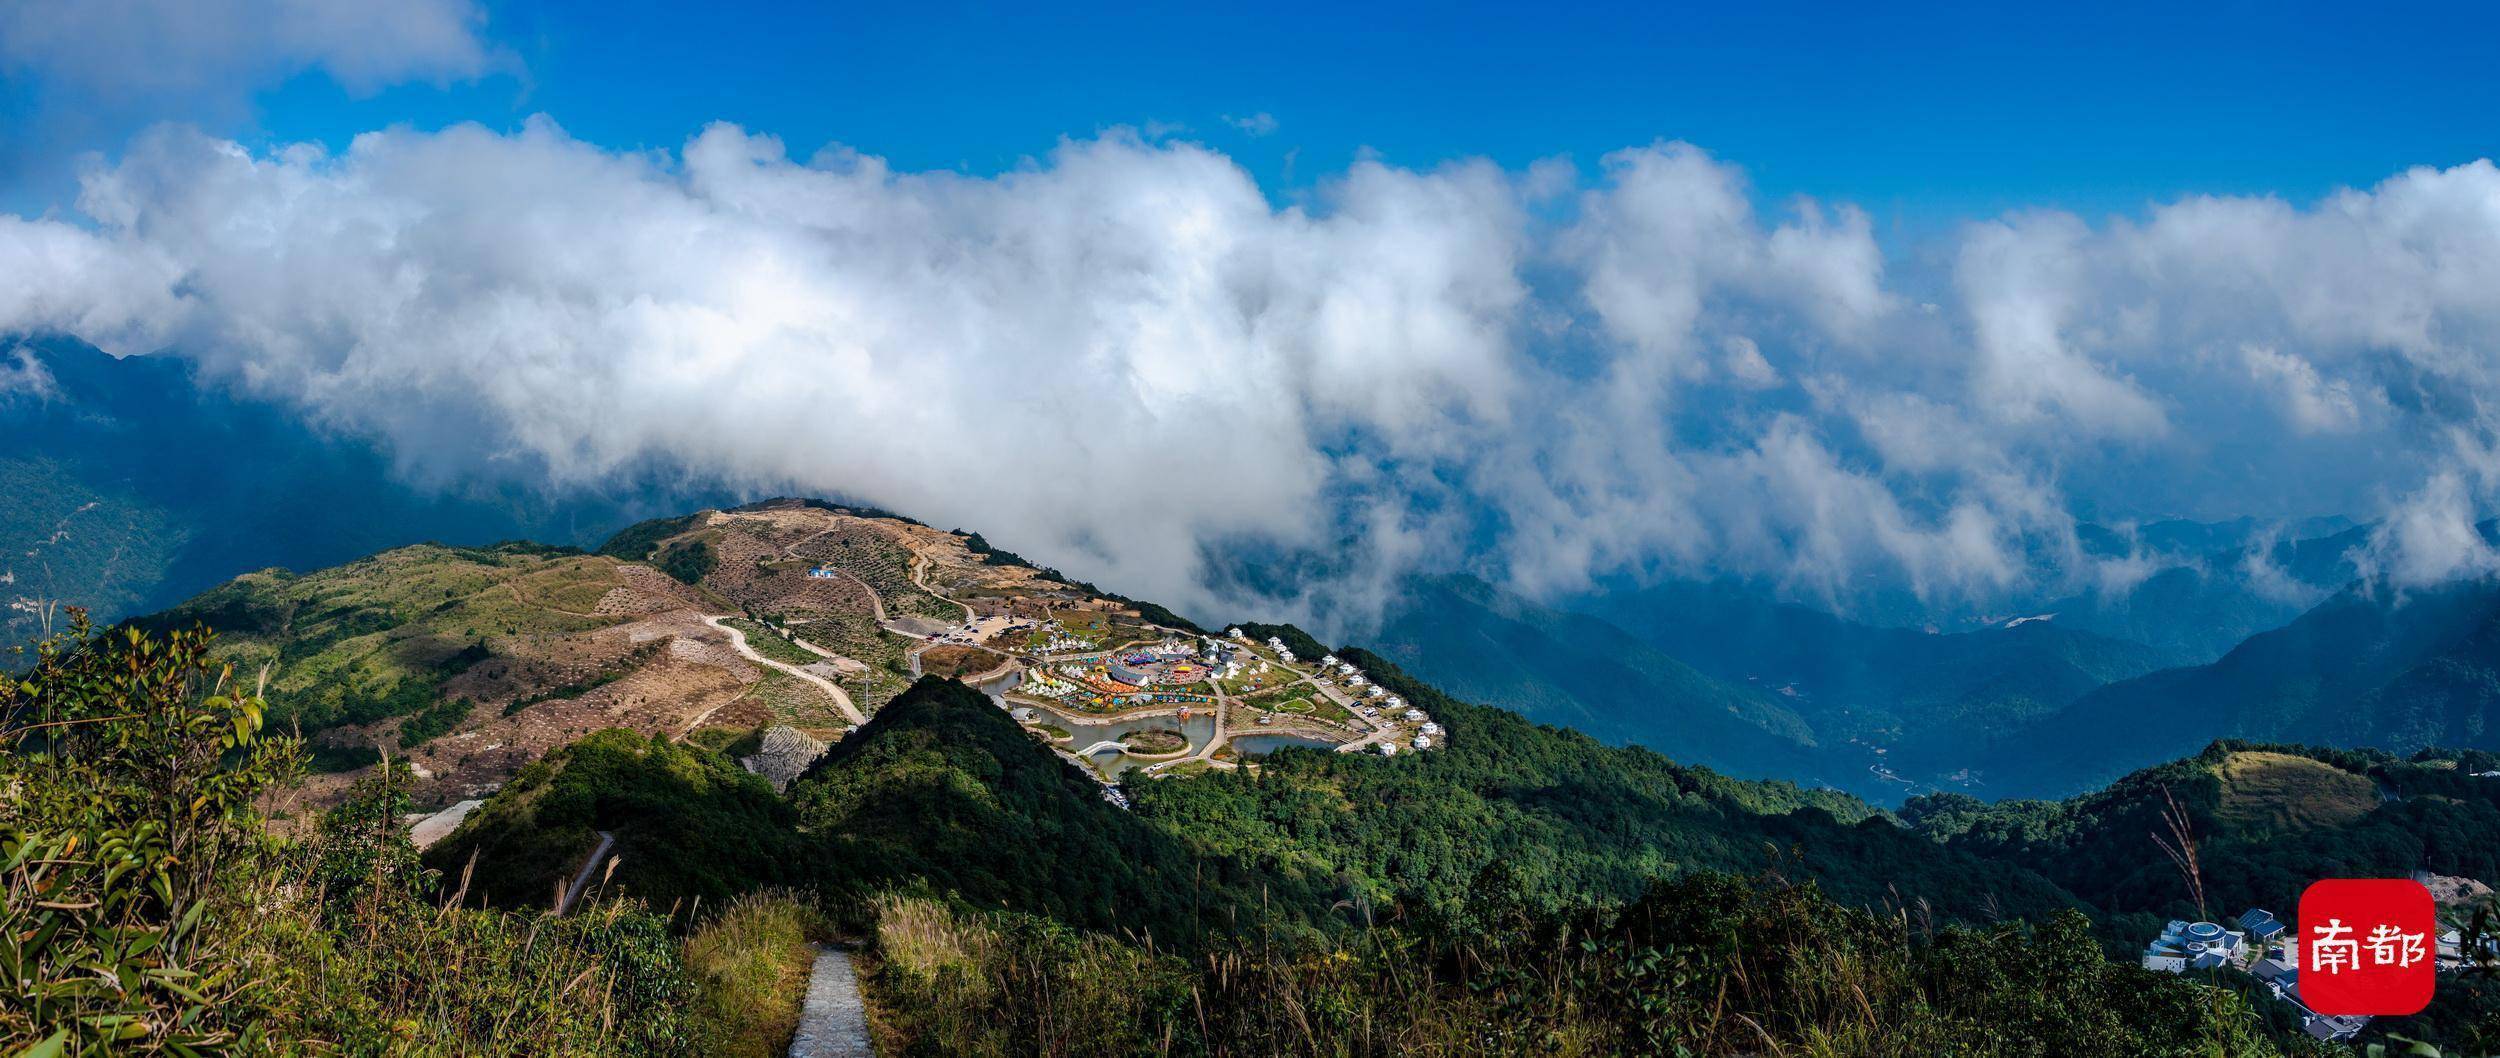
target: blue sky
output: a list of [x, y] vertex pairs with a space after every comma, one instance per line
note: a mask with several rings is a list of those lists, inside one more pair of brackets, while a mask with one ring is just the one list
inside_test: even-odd
[[[296, 77], [260, 99], [258, 130], [272, 139], [332, 141], [398, 121], [429, 127], [464, 119], [504, 128], [541, 111], [593, 143], [673, 149], [704, 123], [722, 119], [782, 137], [799, 155], [836, 140], [910, 167], [992, 172], [1047, 150], [1058, 137], [1116, 125], [1161, 128], [1223, 148], [1280, 195], [1369, 151], [1404, 166], [1483, 154], [1511, 167], [1560, 153], [1587, 165], [1606, 151], [1663, 138], [1687, 140], [1745, 167], [1765, 197], [1801, 194], [1864, 205], [1885, 229], [2041, 205], [2101, 215], [2186, 193], [2280, 193], [2299, 200], [2422, 164], [2447, 166], [2495, 153], [2500, 79], [2480, 75], [2500, 26], [2490, 6], [2398, 9], [2329, 4], [2081, 5], [2060, 12], [2013, 5], [1740, 4], [1689, 8], [1602, 4], [1557, 11], [1518, 5], [1125, 5], [1070, 13], [1007, 5], [680, 5], [630, 1], [615, 4], [493, 5], [486, 33], [520, 68], [449, 88], [415, 83], [356, 98], [316, 71]], [[1225, 119], [1273, 116], [1274, 132], [1252, 137]]]
[[[2500, 567], [2472, 520], [2500, 508], [2500, 285], [2500, 79], [2485, 69], [2500, 14], [2471, 8], [1862, 6], [1085, 8], [481, 5], [471, 0], [119, 0], [120, 7], [0, 0], [0, 330], [68, 330], [116, 352], [168, 351], [340, 429], [371, 435], [431, 479], [498, 474], [593, 490], [640, 466], [764, 490], [840, 494], [983, 532], [1003, 546], [1174, 604], [1217, 602], [1206, 555], [1260, 552], [1326, 571], [1333, 596], [1371, 598], [1407, 570], [1468, 567], [1550, 594], [1618, 575], [1747, 574], [1817, 602], [1897, 588], [1986, 608], [2033, 591], [2120, 587], [2153, 565], [2083, 555], [2076, 520], [2343, 516], [2380, 524], [2370, 560], [2421, 583]], [[1068, 503], [1069, 482], [1184, 480], [1219, 465], [1224, 486], [1146, 507]], [[887, 160], [809, 162], [829, 143]]]

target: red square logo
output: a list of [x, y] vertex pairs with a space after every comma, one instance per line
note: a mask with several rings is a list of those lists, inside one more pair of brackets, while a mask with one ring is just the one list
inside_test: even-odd
[[2423, 885], [2408, 879], [2331, 879], [2314, 882], [2301, 897], [2298, 915], [2298, 994], [2303, 1003], [2319, 1014], [2387, 1016], [2416, 1014], [2430, 1002], [2436, 982], [2436, 911], [2432, 896]]

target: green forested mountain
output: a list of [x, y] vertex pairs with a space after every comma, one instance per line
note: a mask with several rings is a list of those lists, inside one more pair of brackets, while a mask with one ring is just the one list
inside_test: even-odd
[[2380, 751], [2344, 751], [2223, 741], [2194, 756], [2135, 772], [2101, 789], [2060, 801], [1983, 802], [1955, 793], [1910, 800], [1900, 814], [1912, 827], [1952, 848], [2031, 867], [2110, 915], [2136, 914], [2133, 927], [2197, 913], [2195, 898], [2177, 864], [2159, 850], [2155, 838], [2175, 843], [2174, 817], [2195, 840], [2207, 903], [2215, 911], [2248, 907], [2289, 908], [2309, 883], [2321, 877], [2403, 877], [2422, 871], [2500, 885], [2500, 781], [2474, 777], [2500, 759], [2479, 751], [2443, 751], [2404, 759]]
[[390, 452], [306, 425], [289, 409], [224, 390], [170, 354], [114, 358], [75, 338], [0, 339], [0, 357], [22, 356], [30, 383], [0, 395], [0, 536], [0, 647], [32, 640], [42, 626], [34, 605], [46, 601], [84, 607], [102, 622], [169, 606], [243, 571], [278, 566], [309, 570], [422, 539], [477, 545], [523, 537], [584, 545], [655, 506], [691, 507], [682, 491], [662, 484], [624, 488], [602, 496], [551, 497], [528, 490], [451, 481], [409, 484], [396, 472]]
[[619, 729], [594, 733], [524, 768], [458, 831], [427, 851], [430, 863], [449, 877], [468, 876], [468, 895], [481, 906], [524, 906], [544, 901], [604, 832], [616, 842], [618, 869], [608, 881], [665, 903], [698, 898], [717, 902], [760, 886], [813, 884], [827, 862], [822, 845], [800, 832], [795, 812], [764, 780], [741, 769], [725, 754]]
[[2214, 738], [2373, 747], [2404, 753], [2431, 746], [2487, 749], [2500, 747], [2500, 642], [2492, 624], [2500, 615], [2500, 590], [2485, 583], [2401, 592], [2357, 586], [2340, 593], [2283, 628], [2255, 636], [2212, 664], [2163, 671], [2099, 688], [1999, 743], [1982, 762], [1991, 795], [2064, 794], [2108, 780], [2129, 769], [2190, 753]]
[[[1581, 602], [1593, 612], [1573, 613], [1529, 602], [1468, 577], [1417, 580], [1375, 637], [1383, 654], [1461, 697], [1514, 709], [1536, 720], [1571, 726], [1610, 742], [1644, 744], [1669, 755], [1747, 776], [1776, 776], [1887, 800], [1961, 770], [1990, 740], [2109, 682], [2152, 672], [2166, 661], [2159, 650], [2045, 622], [1946, 634], [1860, 624], [1727, 584], [1672, 584], [1606, 593]], [[1932, 764], [1896, 780], [1871, 768], [1888, 753]]]
[[[715, 835], [761, 832], [750, 852], [699, 861], [750, 864], [758, 882], [793, 879], [857, 892], [918, 879], [982, 904], [1003, 904], [1079, 926], [1147, 932], [1171, 942], [1195, 943], [1254, 913], [1305, 928], [1346, 921], [1354, 908], [1418, 907], [1459, 914], [1488, 877], [1535, 906], [1555, 910], [1634, 898], [1657, 877], [1701, 869], [1813, 879], [1843, 901], [1878, 908], [1916, 901], [1945, 916], [1980, 922], [2077, 906], [2031, 872], [1933, 848], [1855, 799], [1774, 782], [1744, 782], [1445, 697], [1365, 654], [1349, 652], [1448, 724], [1450, 749], [1398, 758], [1315, 752], [1279, 752], [1259, 770], [1132, 785], [1133, 812], [1107, 804], [1097, 783], [1056, 758], [985, 697], [952, 681], [926, 678], [837, 745], [788, 791], [793, 814], [751, 806], [765, 785], [724, 780], [694, 752], [612, 731], [529, 768], [430, 857], [448, 873], [478, 850], [482, 897], [539, 893], [604, 830], [625, 848], [625, 862], [691, 828]], [[664, 851], [661, 865], [623, 869], [623, 881], [661, 903], [718, 891], [681, 849]]]
[[1578, 729], [1608, 742], [1645, 744], [1688, 760], [1744, 775], [1774, 775], [1812, 782], [1824, 766], [1816, 750], [1816, 731], [1785, 698], [1762, 686], [1712, 676], [1598, 618], [1543, 607], [1468, 577], [1417, 578], [1374, 638], [1381, 653], [1467, 700], [1499, 703], [1537, 721]]
[[859, 890], [922, 882], [980, 904], [1011, 906], [1079, 927], [1150, 935], [1171, 943], [1199, 943], [1228, 933], [1257, 904], [1272, 908], [1287, 922], [1317, 921], [1346, 888], [1345, 879], [1296, 864], [1210, 850], [1189, 840], [1190, 822], [1125, 811], [1105, 801], [1100, 784], [1053, 755], [983, 694], [954, 681], [927, 677], [889, 704], [856, 733], [840, 742], [788, 791], [803, 826], [825, 841], [830, 882]]
[[1829, 739], [1855, 737], [1949, 744], [2001, 729], [2067, 702], [2095, 687], [2162, 667], [2164, 655], [2139, 644], [2067, 629], [2053, 619], [1959, 633], [1868, 626], [1800, 606], [1775, 603], [1733, 585], [1673, 584], [1606, 596], [1594, 603], [1599, 614], [1653, 646], [1725, 679], [1784, 691]]
[[[1839, 791], [1743, 778], [1447, 694], [1361, 646], [1333, 651], [1444, 726], [1433, 751], [1385, 756], [1282, 748], [1246, 767], [1128, 782], [1126, 805], [979, 691], [927, 677], [877, 707], [782, 792], [732, 763], [770, 715], [728, 726], [686, 721], [683, 696], [714, 695], [707, 719], [775, 685], [726, 681], [737, 662], [713, 648], [658, 651], [638, 636], [678, 633], [709, 644], [722, 593], [781, 586], [734, 533], [716, 532], [715, 570], [683, 579], [648, 566], [694, 523], [677, 521], [619, 545], [643, 560], [528, 546], [398, 549], [331, 572], [251, 575], [132, 633], [196, 622], [230, 625], [234, 644], [193, 653], [273, 663], [267, 713], [315, 725], [391, 685], [421, 687], [431, 705], [332, 730], [404, 731], [448, 699], [467, 717], [408, 759], [435, 769], [361, 767], [349, 805], [389, 779], [377, 819], [462, 796], [442, 775], [555, 739], [419, 861], [399, 836], [313, 837], [303, 854], [344, 878], [407, 857], [394, 903], [315, 906], [286, 943], [349, 944], [340, 930], [415, 906], [478, 937], [512, 936], [604, 839], [618, 854], [583, 898], [643, 931], [694, 928], [743, 895], [769, 890], [822, 909], [826, 929], [868, 939], [883, 962], [868, 984], [907, 1053], [1030, 1052], [1032, 1035], [1076, 1024], [1094, 1053], [1639, 1053], [2004, 1054], [2320, 1054], [2269, 1000], [2134, 968], [2125, 955], [2165, 918], [2208, 907], [2289, 906], [2307, 879], [2426, 871], [2472, 883], [2500, 882], [2500, 783], [2472, 775], [2497, 763], [2475, 750], [2407, 756], [2227, 742], [2070, 800], [1988, 803], [1962, 794], [1915, 798], [1896, 815]], [[1918, 702], [1922, 718], [1948, 718], [1993, 687], [2046, 695], [2143, 656], [2122, 643], [2024, 626], [1962, 636], [1872, 630], [1770, 612], [1796, 645], [1753, 655], [1852, 693]], [[1684, 664], [1612, 626], [1446, 583], [1442, 599], [1489, 674], [1552, 653], [1587, 675], [1548, 685], [1585, 703], [1649, 686], [1680, 687], [1690, 729], [1725, 722], [1744, 739], [1842, 714], [1820, 694], [1769, 694]], [[2435, 632], [2488, 613], [2469, 592], [2347, 613], [2286, 652], [2338, 641], [2379, 666], [2336, 684], [2358, 699], [2424, 684], [2398, 677], [2470, 663], [2479, 639]], [[460, 965], [456, 949], [391, 950], [411, 961], [327, 984], [338, 1003], [453, 1010], [425, 961]], [[2500, 1042], [2487, 990], [2466, 987], [2424, 1019], [2378, 1027]], [[2157, 844], [2174, 812], [2199, 842], [2193, 882]], [[636, 980], [674, 981], [676, 954], [637, 939]], [[901, 592], [918, 574], [879, 551], [870, 575]], [[1300, 628], [1251, 624], [1305, 654], [1329, 652]], [[674, 1042], [605, 1053], [694, 1053], [695, 1039], [672, 1027]], [[565, 732], [612, 715], [644, 729]], [[1819, 643], [1847, 659], [1807, 669]], [[304, 1024], [376, 1025], [281, 1011]], [[1759, 629], [1730, 629], [1730, 642], [1765, 643]], [[795, 539], [821, 531], [785, 512]]]
[[1257, 773], [1145, 785], [1137, 793], [1140, 812], [1156, 818], [1207, 821], [1191, 831], [1210, 847], [1321, 862], [1367, 883], [1374, 898], [1462, 903], [1481, 875], [1494, 870], [1520, 879], [1528, 892], [1560, 906], [1593, 899], [1629, 899], [1652, 877], [1684, 870], [1775, 871], [1819, 881], [1840, 898], [1872, 907], [1922, 901], [1947, 914], [1986, 918], [1990, 907], [2036, 913], [2069, 905], [2069, 898], [2019, 871], [1961, 857], [1933, 858], [1886, 818], [1855, 798], [1780, 782], [1742, 781], [1672, 761], [1644, 748], [1608, 748], [1579, 733], [1534, 724], [1511, 712], [1461, 702], [1405, 675], [1370, 652], [1353, 647], [1340, 652], [1449, 726], [1447, 749], [1384, 760], [1334, 753], [1279, 753]]

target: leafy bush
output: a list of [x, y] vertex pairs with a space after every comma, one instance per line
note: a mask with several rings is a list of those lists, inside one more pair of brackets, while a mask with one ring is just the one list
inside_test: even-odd
[[1081, 933], [1043, 918], [1006, 912], [983, 913], [939, 898], [886, 895], [873, 902], [878, 960], [866, 985], [882, 1017], [882, 1051], [902, 1055], [1122, 1055], [1171, 1053], [1175, 1034], [1189, 1014], [1195, 982], [1185, 963], [1096, 934]]
[[356, 783], [299, 844], [274, 835], [256, 807], [300, 774], [297, 740], [261, 737], [262, 702], [210, 661], [211, 636], [194, 630], [154, 635], [135, 628], [91, 639], [82, 620], [68, 638], [42, 646], [31, 670], [0, 682], [0, 788], [0, 923], [0, 1053], [40, 1055], [338, 1053], [368, 1055], [699, 1055], [736, 1028], [705, 1016], [735, 1005], [689, 978], [667, 919], [614, 900], [572, 917], [460, 909], [457, 899], [434, 903], [438, 877], [422, 868], [402, 824], [410, 776], [396, 767]]
[[0, 801], [0, 948], [0, 1039], [75, 1054], [117, 1049], [218, 1052], [256, 1037], [262, 1019], [248, 999], [254, 983], [240, 971], [239, 937], [210, 914], [230, 877], [250, 875], [273, 851], [256, 807], [259, 797], [301, 771], [296, 740], [259, 738], [265, 704], [209, 660], [211, 638], [205, 631], [175, 631], [159, 639], [134, 628], [91, 640], [81, 615], [68, 639], [45, 643], [24, 678], [0, 682], [0, 785], [12, 792]]

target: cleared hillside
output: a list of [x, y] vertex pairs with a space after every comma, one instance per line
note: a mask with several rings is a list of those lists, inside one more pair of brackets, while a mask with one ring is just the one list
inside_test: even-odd
[[2378, 807], [2381, 801], [2376, 785], [2367, 777], [2309, 758], [2285, 753], [2250, 750], [2230, 753], [2213, 766], [2220, 785], [2215, 807], [2215, 820], [2228, 832], [2263, 835], [2349, 825]]
[[480, 796], [534, 761], [595, 731], [616, 727], [674, 739], [717, 730], [729, 739], [777, 723], [829, 742], [876, 713], [926, 668], [944, 675], [972, 675], [1004, 660], [998, 653], [935, 638], [973, 615], [1039, 615], [1063, 609], [1116, 642], [1167, 635], [1134, 605], [975, 548], [978, 538], [889, 515], [810, 500], [784, 500], [640, 523], [616, 534], [597, 554], [519, 542], [478, 549], [414, 544], [307, 574], [270, 569], [243, 576], [139, 623], [161, 629], [203, 624], [220, 633], [219, 655], [247, 673], [266, 672], [275, 721], [311, 736], [316, 795], [328, 796], [387, 756], [414, 764], [428, 805]]

